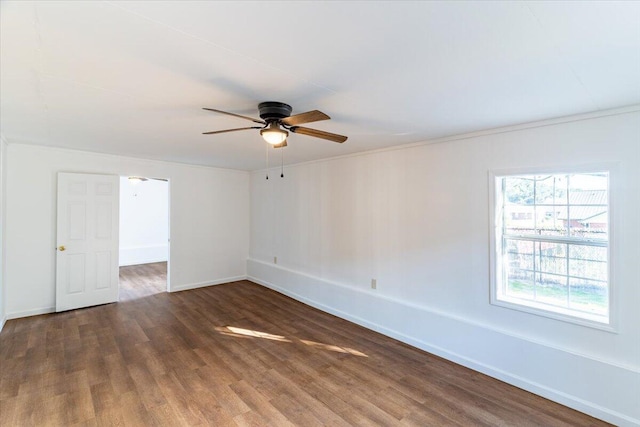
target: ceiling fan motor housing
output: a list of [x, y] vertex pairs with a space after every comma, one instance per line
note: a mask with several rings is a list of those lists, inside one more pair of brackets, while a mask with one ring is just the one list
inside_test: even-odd
[[262, 119], [268, 122], [270, 121], [282, 119], [290, 116], [292, 112], [292, 108], [290, 105], [280, 102], [269, 101], [267, 102], [263, 102], [258, 105], [259, 110], [259, 114]]

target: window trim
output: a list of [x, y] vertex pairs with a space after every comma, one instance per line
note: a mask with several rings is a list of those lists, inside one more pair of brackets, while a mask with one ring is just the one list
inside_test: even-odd
[[[490, 276], [490, 304], [496, 306], [579, 325], [614, 333], [618, 333], [618, 308], [613, 261], [615, 258], [615, 237], [614, 232], [615, 224], [619, 222], [615, 211], [614, 197], [617, 187], [617, 175], [618, 163], [605, 163], [578, 165], [568, 165], [553, 167], [529, 167], [488, 170], [489, 194], [489, 226], [490, 242], [489, 266]], [[608, 279], [608, 292], [609, 310], [608, 323], [576, 316], [567, 312], [563, 313], [563, 308], [554, 307], [555, 311], [544, 308], [544, 303], [527, 305], [498, 298], [498, 277], [499, 271], [497, 263], [502, 258], [498, 251], [501, 247], [497, 240], [502, 237], [502, 218], [498, 216], [501, 210], [497, 209], [497, 204], [502, 198], [502, 193], [498, 186], [497, 178], [520, 175], [557, 174], [571, 174], [597, 172], [605, 172], [609, 172], [608, 193], [608, 213], [609, 217], [608, 230], [608, 254], [607, 259]]]

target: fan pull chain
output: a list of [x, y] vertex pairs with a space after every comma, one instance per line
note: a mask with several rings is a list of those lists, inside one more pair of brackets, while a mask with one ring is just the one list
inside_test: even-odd
[[266, 143], [266, 180], [270, 179], [269, 178], [269, 145], [270, 144]]
[[284, 148], [281, 148], [281, 178], [285, 177], [284, 176], [283, 171], [283, 165], [284, 159], [283, 161], [284, 155]]

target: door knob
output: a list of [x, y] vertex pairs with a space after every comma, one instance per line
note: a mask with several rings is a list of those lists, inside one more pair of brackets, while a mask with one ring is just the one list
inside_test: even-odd
[[65, 251], [66, 249], [64, 245], [62, 245], [58, 247], [58, 250], [61, 251]]

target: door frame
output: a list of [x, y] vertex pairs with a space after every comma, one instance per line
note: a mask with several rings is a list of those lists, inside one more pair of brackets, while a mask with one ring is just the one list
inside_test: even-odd
[[[142, 177], [148, 180], [155, 180], [167, 182], [166, 192], [167, 190], [167, 263], [166, 286], [165, 292], [171, 292], [170, 280], [171, 262], [171, 179], [159, 176], [148, 177], [143, 174], [138, 175], [118, 175], [122, 178], [138, 177]], [[119, 215], [122, 211], [122, 203], [119, 206]], [[118, 279], [118, 294], [120, 290], [120, 284]], [[118, 234], [120, 231], [120, 220], [118, 226]], [[122, 185], [120, 190], [122, 193]]]

